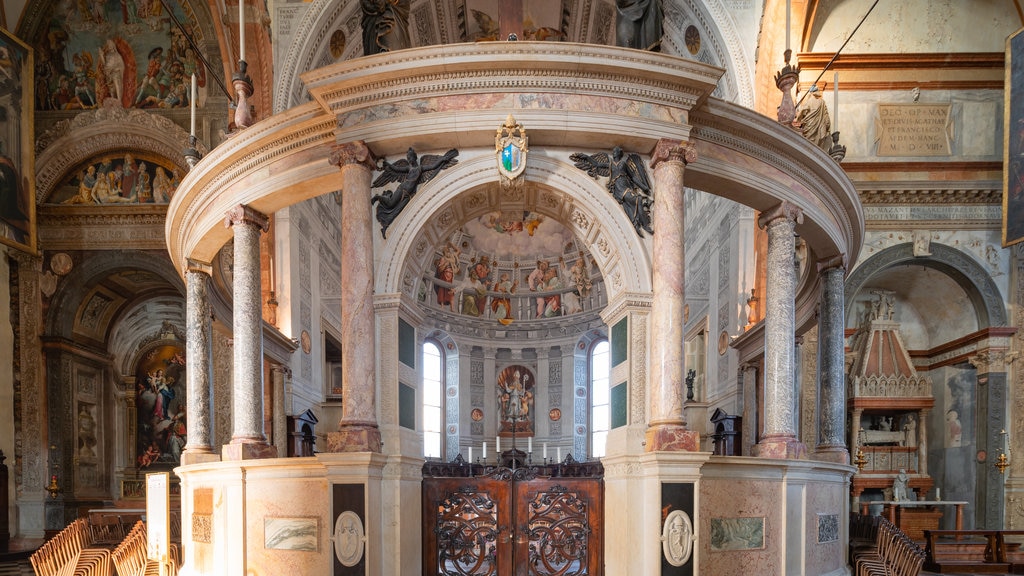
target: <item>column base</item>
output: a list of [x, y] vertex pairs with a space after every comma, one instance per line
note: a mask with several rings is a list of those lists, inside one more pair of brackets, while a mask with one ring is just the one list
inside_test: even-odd
[[378, 427], [370, 425], [342, 425], [338, 431], [327, 433], [327, 451], [339, 453], [346, 452], [381, 452], [381, 434]]
[[686, 429], [685, 426], [674, 424], [664, 424], [649, 427], [645, 434], [645, 452], [700, 452], [700, 434], [695, 431]]
[[763, 458], [786, 459], [806, 459], [807, 455], [807, 451], [805, 445], [797, 440], [792, 436], [766, 437], [754, 447], [755, 455]]
[[235, 461], [277, 458], [278, 454], [276, 446], [271, 445], [265, 442], [248, 442], [244, 443], [233, 443], [222, 446], [221, 461]]
[[221, 459], [220, 455], [214, 453], [208, 450], [185, 450], [181, 455], [180, 461], [181, 465], [185, 466], [195, 464], [220, 461]]
[[850, 464], [851, 462], [849, 451], [845, 447], [829, 446], [820, 446], [814, 450], [814, 457], [819, 460], [824, 461], [841, 464]]

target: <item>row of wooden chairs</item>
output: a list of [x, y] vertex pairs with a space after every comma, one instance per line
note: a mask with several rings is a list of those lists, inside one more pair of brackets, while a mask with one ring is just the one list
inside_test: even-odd
[[111, 552], [107, 549], [89, 547], [93, 544], [92, 535], [87, 520], [80, 518], [70, 524], [36, 551], [29, 559], [36, 576], [109, 576], [111, 572]]
[[925, 558], [924, 551], [891, 522], [884, 518], [879, 518], [877, 525], [876, 539], [874, 546], [865, 547], [854, 554], [854, 567], [856, 576], [917, 576], [921, 571]]
[[[145, 522], [139, 520], [132, 528], [123, 540], [114, 550], [112, 554], [112, 560], [118, 576], [140, 576], [159, 575], [161, 570], [158, 562], [147, 559], [147, 534]], [[177, 547], [172, 545], [169, 551], [170, 555], [167, 576], [176, 576], [177, 570], [181, 563]]]

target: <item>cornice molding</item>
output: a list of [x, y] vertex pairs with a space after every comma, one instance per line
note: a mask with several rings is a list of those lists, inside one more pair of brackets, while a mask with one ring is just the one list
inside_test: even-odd
[[[866, 68], [877, 69], [918, 69], [927, 68], [947, 70], [951, 68], [996, 68], [1003, 71], [1005, 63], [1005, 52], [984, 52], [982, 53], [890, 53], [868, 54], [841, 54], [828, 68], [834, 70], [862, 70]], [[797, 54], [796, 57], [802, 69], [821, 69], [836, 55], [832, 52], [824, 53], [806, 52]]]

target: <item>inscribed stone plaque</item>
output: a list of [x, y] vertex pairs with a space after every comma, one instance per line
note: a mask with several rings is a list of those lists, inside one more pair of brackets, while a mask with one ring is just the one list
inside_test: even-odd
[[947, 156], [952, 154], [951, 145], [953, 134], [953, 126], [950, 116], [951, 104], [915, 104], [879, 104], [876, 128], [878, 143], [877, 156]]

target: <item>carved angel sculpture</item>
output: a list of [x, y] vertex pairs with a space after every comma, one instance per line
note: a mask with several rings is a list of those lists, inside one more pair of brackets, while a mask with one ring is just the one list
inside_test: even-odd
[[639, 235], [643, 238], [643, 231], [653, 234], [650, 211], [651, 201], [651, 188], [646, 169], [640, 156], [634, 153], [625, 154], [620, 147], [616, 146], [610, 155], [603, 152], [590, 155], [582, 153], [575, 153], [570, 156], [576, 167], [587, 172], [594, 179], [603, 176], [608, 177], [607, 189], [620, 204]]
[[392, 182], [401, 182], [394, 190], [372, 195], [371, 204], [377, 203], [376, 216], [382, 227], [382, 237], [386, 238], [386, 230], [407, 205], [416, 192], [419, 184], [427, 182], [436, 176], [441, 170], [451, 167], [457, 163], [458, 150], [452, 149], [441, 156], [427, 154], [418, 160], [416, 152], [410, 147], [407, 152], [407, 158], [393, 163], [382, 158], [380, 169], [383, 173], [372, 182], [372, 188], [384, 186]]

